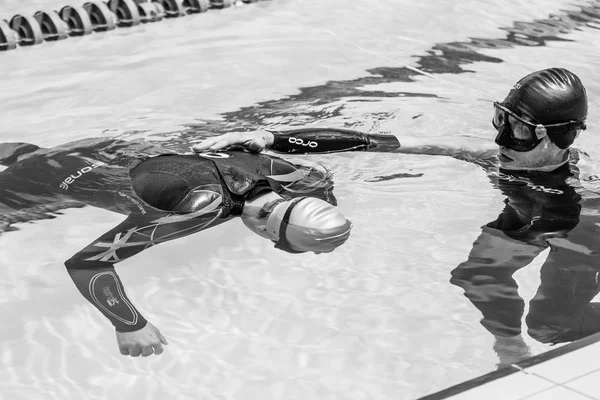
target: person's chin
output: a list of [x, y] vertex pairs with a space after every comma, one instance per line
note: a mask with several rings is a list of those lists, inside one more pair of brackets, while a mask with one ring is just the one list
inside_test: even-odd
[[498, 160], [501, 167], [504, 168], [508, 169], [509, 168], [515, 164], [513, 159], [503, 153], [500, 153], [498, 156]]
[[501, 153], [498, 157], [500, 169], [517, 171], [520, 170], [524, 170], [529, 169], [521, 165], [513, 159]]

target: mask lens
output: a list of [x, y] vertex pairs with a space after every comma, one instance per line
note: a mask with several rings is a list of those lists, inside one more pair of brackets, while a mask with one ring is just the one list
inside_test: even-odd
[[495, 107], [494, 111], [494, 115], [492, 120], [492, 124], [497, 130], [505, 124], [506, 120], [506, 112], [503, 110], [497, 107]]
[[515, 139], [513, 136], [512, 141], [512, 143], [508, 147], [516, 151], [525, 152], [530, 151], [534, 148], [539, 144], [539, 140], [530, 141], [532, 140], [523, 140]]
[[[535, 131], [535, 127], [528, 125], [522, 120], [512, 113], [502, 108], [496, 103], [495, 104], [494, 116], [492, 122], [492, 123], [496, 130], [498, 130], [498, 135], [496, 139], [497, 144], [519, 152], [525, 152], [533, 150], [541, 141], [541, 139], [538, 140]], [[527, 129], [528, 137], [525, 139], [516, 138], [514, 134], [513, 127], [508, 119], [509, 117], [509, 113], [522, 124], [526, 125]]]

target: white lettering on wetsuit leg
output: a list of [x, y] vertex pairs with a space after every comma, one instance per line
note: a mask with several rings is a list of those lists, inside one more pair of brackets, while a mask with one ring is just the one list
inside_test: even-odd
[[134, 198], [120, 191], [118, 193], [119, 196], [124, 197], [131, 201], [131, 202], [137, 206], [143, 216], [146, 214], [146, 211], [140, 202]]
[[[116, 276], [113, 272], [104, 272], [94, 275], [90, 281], [89, 290], [91, 297], [98, 307], [103, 310], [113, 318], [127, 325], [136, 325], [139, 319], [139, 317], [133, 305], [126, 299], [120, 284]], [[110, 290], [111, 286], [116, 287], [117, 293], [115, 294]], [[117, 311], [120, 315], [115, 314]]]
[[311, 148], [315, 148], [318, 147], [318, 143], [314, 141], [310, 141], [304, 142], [304, 140], [300, 138], [292, 137], [288, 138], [288, 140], [289, 144], [294, 144], [302, 146], [307, 146]]
[[72, 174], [68, 177], [63, 180], [59, 185], [60, 188], [64, 190], [68, 190], [69, 186], [70, 185], [83, 175], [91, 171], [96, 168], [107, 164], [99, 161], [87, 166], [80, 169], [74, 174]]

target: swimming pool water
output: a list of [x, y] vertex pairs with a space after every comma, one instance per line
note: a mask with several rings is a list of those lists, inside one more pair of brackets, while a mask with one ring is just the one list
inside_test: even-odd
[[[449, 280], [451, 270], [465, 260], [482, 225], [498, 217], [504, 200], [477, 166], [444, 157], [350, 153], [289, 159], [322, 163], [334, 172], [339, 206], [355, 226], [350, 240], [335, 253], [319, 255], [288, 255], [245, 230], [239, 220], [151, 249], [116, 266], [132, 300], [171, 342], [161, 357], [132, 359], [119, 355], [111, 325], [78, 293], [63, 267], [64, 260], [122, 220], [122, 216], [91, 208], [66, 210], [56, 218], [15, 225], [20, 230], [0, 233], [0, 377], [0, 399], [166, 399], [414, 399], [497, 368], [494, 339], [479, 323], [481, 315]], [[600, 63], [595, 47], [600, 19], [577, 21], [551, 29], [547, 22], [600, 2], [527, 1], [449, 1], [419, 2], [388, 0], [375, 2], [276, 0], [203, 14], [0, 53], [0, 140], [25, 141], [46, 147], [89, 136], [143, 137], [182, 151], [205, 136], [236, 129], [297, 126], [346, 126], [370, 132], [393, 131], [408, 135], [454, 137], [467, 135], [476, 140], [491, 140], [491, 101], [503, 98], [516, 79], [534, 70], [558, 65], [576, 72], [589, 90], [588, 130], [575, 143], [598, 160], [599, 139], [593, 136], [600, 83], [595, 73]], [[546, 250], [529, 266], [517, 272], [520, 292], [526, 303], [535, 293]], [[27, 2], [0, 0], [0, 17], [66, 5], [54, 0]], [[526, 336], [522, 337], [532, 356], [550, 348]], [[403, 174], [424, 174], [418, 178], [400, 178], [377, 182], [377, 176]], [[420, 75], [403, 66], [422, 68], [434, 77]]]

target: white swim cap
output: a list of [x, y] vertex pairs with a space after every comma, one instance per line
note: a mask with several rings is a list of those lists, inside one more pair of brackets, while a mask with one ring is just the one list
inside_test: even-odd
[[275, 247], [291, 253], [300, 253], [310, 251], [317, 253], [330, 252], [345, 242], [350, 235], [352, 225], [336, 207], [320, 199], [311, 197], [301, 197], [280, 203], [276, 206], [267, 220], [266, 229], [270, 234], [277, 238]]

